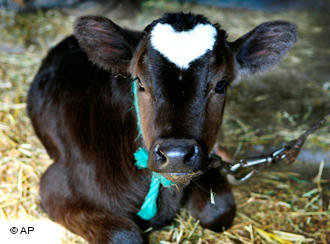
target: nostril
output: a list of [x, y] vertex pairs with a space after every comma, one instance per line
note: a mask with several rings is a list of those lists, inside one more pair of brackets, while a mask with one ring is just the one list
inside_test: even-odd
[[186, 155], [184, 157], [184, 162], [187, 162], [191, 160], [198, 154], [199, 150], [197, 145], [194, 145], [194, 146], [190, 148]]
[[160, 150], [160, 145], [158, 144], [155, 146], [154, 153], [156, 161], [160, 162], [161, 163], [162, 163], [166, 162], [166, 157], [164, 153]]

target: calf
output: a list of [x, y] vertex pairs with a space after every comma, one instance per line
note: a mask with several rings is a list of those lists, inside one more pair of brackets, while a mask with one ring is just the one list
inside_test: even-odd
[[[141, 230], [150, 227], [159, 228], [171, 222], [181, 206], [186, 207], [194, 217], [198, 218], [203, 227], [219, 232], [231, 226], [235, 213], [235, 205], [230, 186], [217, 169], [207, 170], [209, 162], [208, 157], [216, 141], [221, 124], [225, 103], [227, 86], [235, 79], [243, 75], [265, 71], [277, 64], [282, 57], [293, 45], [296, 39], [296, 26], [283, 20], [263, 23], [234, 42], [229, 42], [225, 31], [217, 24], [212, 24], [202, 15], [170, 13], [154, 21], [141, 32], [124, 29], [104, 17], [87, 16], [79, 18], [75, 24], [74, 35], [67, 38], [49, 52], [33, 82], [28, 97], [28, 112], [36, 133], [54, 162], [42, 176], [40, 190], [42, 207], [52, 219], [86, 239], [90, 243], [145, 243], [146, 239]], [[142, 169], [134, 164], [142, 150], [148, 167]], [[148, 212], [151, 208], [155, 211], [149, 216], [141, 214], [141, 210]], [[209, 200], [211, 188], [214, 193], [214, 202]]]

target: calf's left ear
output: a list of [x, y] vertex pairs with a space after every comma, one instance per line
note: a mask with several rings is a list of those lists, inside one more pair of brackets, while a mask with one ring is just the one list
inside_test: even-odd
[[128, 66], [138, 43], [140, 41], [141, 33], [124, 29], [120, 27], [107, 18], [95, 16], [83, 16], [76, 20], [74, 28], [74, 35], [89, 58], [93, 63], [106, 70], [111, 70], [115, 72], [127, 73]]
[[266, 22], [258, 26], [254, 29], [230, 44], [235, 54], [238, 66], [238, 71], [241, 75], [254, 73], [264, 72], [275, 66], [289, 49], [295, 44], [297, 34], [296, 25], [285, 21], [273, 21], [271, 22]]

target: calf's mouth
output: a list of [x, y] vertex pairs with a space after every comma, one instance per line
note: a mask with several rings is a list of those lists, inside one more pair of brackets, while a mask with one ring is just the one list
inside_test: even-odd
[[176, 184], [187, 184], [193, 179], [199, 176], [204, 172], [202, 171], [197, 171], [195, 172], [181, 172], [161, 173], [164, 177], [170, 180]]

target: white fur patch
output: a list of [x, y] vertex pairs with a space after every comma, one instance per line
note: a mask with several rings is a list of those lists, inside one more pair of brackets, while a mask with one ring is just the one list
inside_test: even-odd
[[151, 43], [154, 49], [158, 51], [171, 62], [178, 66], [179, 68], [183, 69], [187, 69], [190, 63], [205, 54], [208, 50], [212, 50], [216, 39], [217, 32], [215, 27], [209, 24], [200, 24], [196, 25], [193, 29], [186, 31], [179, 32], [175, 31], [171, 25], [158, 23], [151, 32]]

